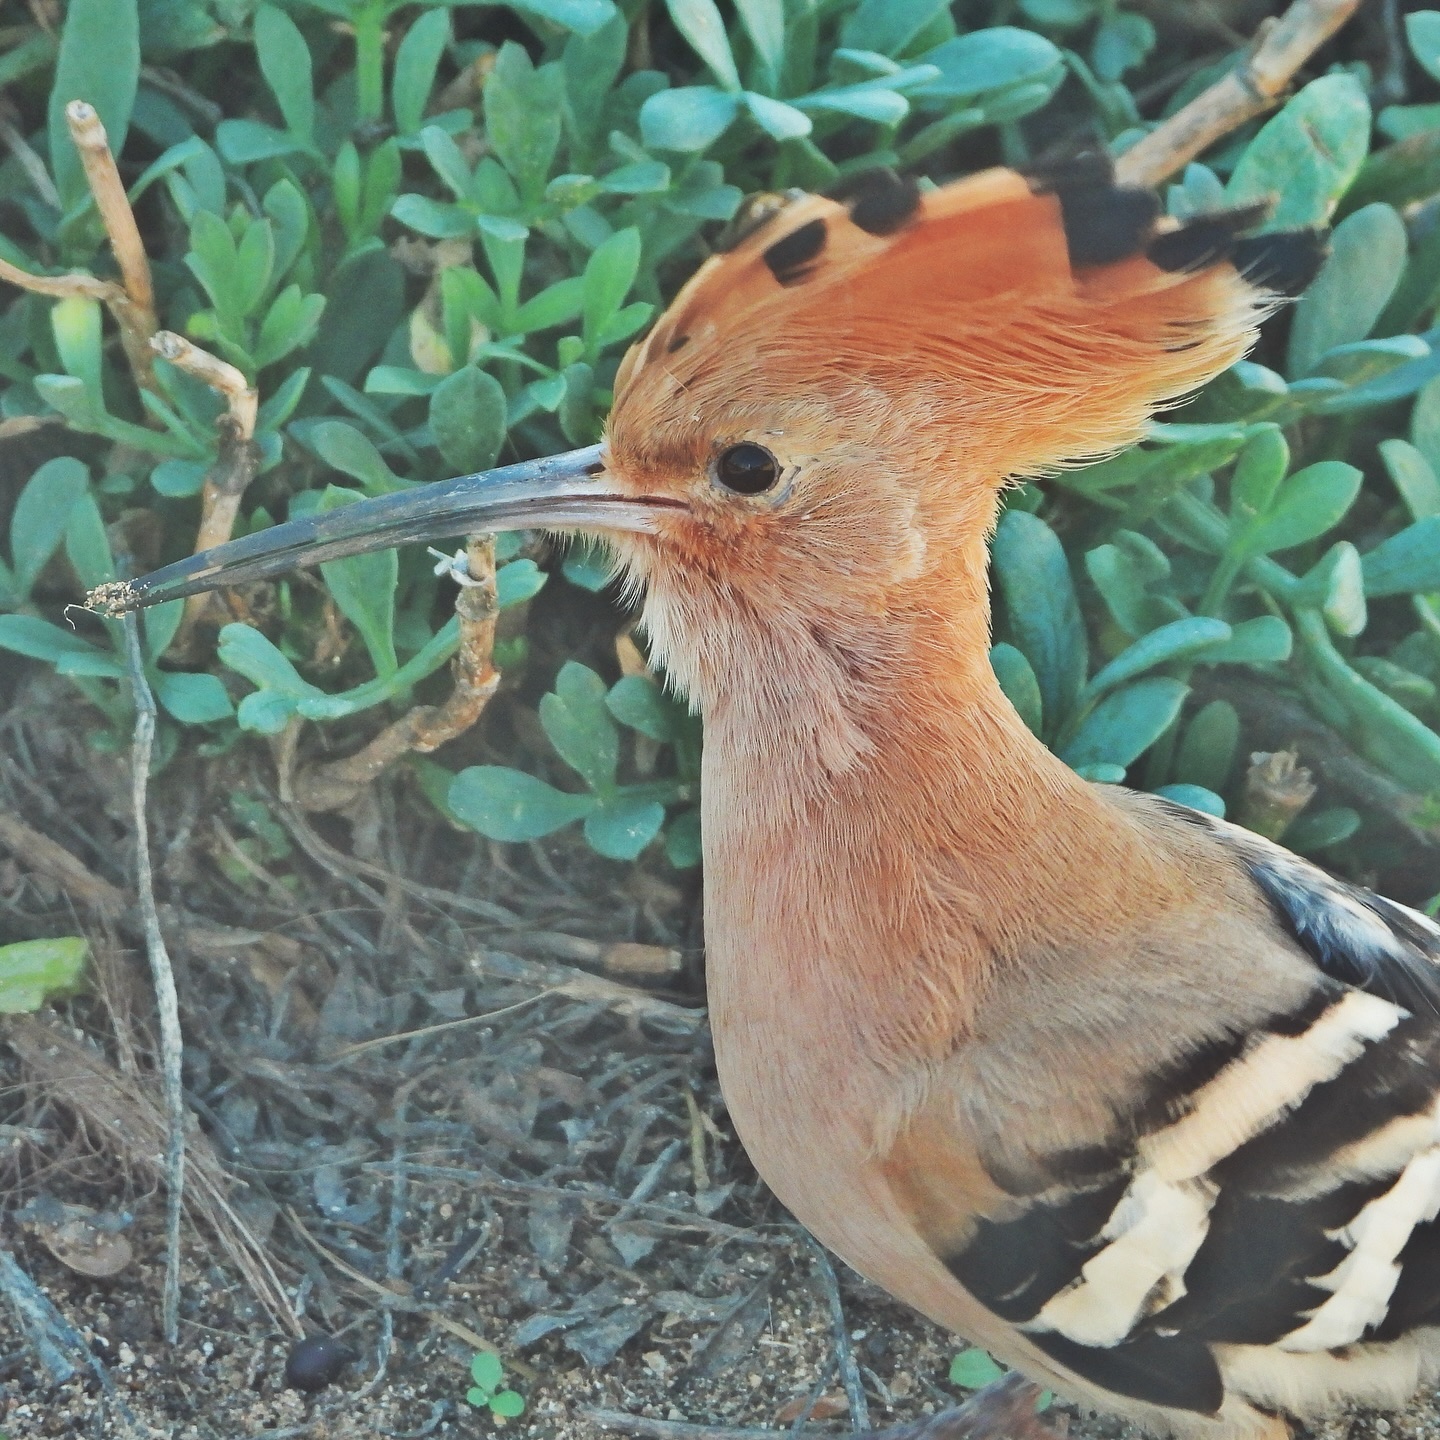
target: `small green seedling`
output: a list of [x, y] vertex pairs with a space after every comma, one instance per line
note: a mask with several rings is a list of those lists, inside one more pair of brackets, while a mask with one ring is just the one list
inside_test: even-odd
[[495, 1417], [503, 1419], [518, 1417], [525, 1409], [525, 1400], [520, 1394], [510, 1388], [501, 1388], [503, 1376], [503, 1364], [498, 1355], [487, 1351], [475, 1354], [471, 1364], [471, 1376], [474, 1383], [466, 1395], [467, 1402], [477, 1409], [488, 1408]]
[[[968, 1390], [979, 1390], [991, 1384], [1006, 1374], [1006, 1370], [987, 1352], [977, 1347], [971, 1347], [958, 1353], [952, 1360], [949, 1371], [949, 1379], [951, 1383]], [[1054, 1397], [1051, 1391], [1045, 1390], [1037, 1397], [1036, 1412], [1042, 1412], [1050, 1406]]]
[[0, 1014], [28, 1013], [37, 1010], [50, 998], [67, 996], [77, 990], [88, 955], [88, 943], [81, 937], [59, 937], [19, 942], [0, 946]]

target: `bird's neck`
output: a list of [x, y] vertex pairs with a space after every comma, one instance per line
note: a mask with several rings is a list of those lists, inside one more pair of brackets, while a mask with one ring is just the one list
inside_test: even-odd
[[[842, 634], [782, 612], [757, 629], [753, 613], [716, 619], [691, 634], [687, 675], [706, 719], [703, 808], [711, 993], [718, 1033], [757, 1022], [779, 993], [793, 997], [796, 1023], [808, 1006], [815, 1020], [842, 1014], [871, 1028], [869, 1048], [944, 1046], [960, 1031], [997, 963], [1045, 942], [1046, 917], [1123, 906], [1095, 877], [1121, 875], [1127, 888], [1148, 883], [1132, 826], [1032, 736], [998, 687], [990, 663], [983, 546], [957, 557], [939, 583], [868, 617], [853, 616]], [[929, 1035], [886, 1033], [920, 1026]]]

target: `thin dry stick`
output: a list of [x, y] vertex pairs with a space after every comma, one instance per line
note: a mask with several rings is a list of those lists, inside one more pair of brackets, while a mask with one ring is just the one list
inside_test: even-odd
[[814, 1257], [816, 1273], [822, 1285], [831, 1319], [835, 1353], [841, 1379], [849, 1404], [852, 1427], [857, 1433], [869, 1430], [868, 1404], [858, 1366], [853, 1354], [837, 1278], [827, 1251], [807, 1232], [802, 1230], [798, 1233]]
[[293, 780], [293, 799], [304, 811], [331, 811], [347, 806], [389, 766], [408, 752], [429, 753], [473, 726], [498, 687], [500, 676], [491, 661], [498, 608], [493, 537], [478, 534], [467, 541], [465, 570], [455, 604], [459, 627], [459, 646], [454, 664], [454, 690], [442, 706], [416, 706], [353, 756], [300, 772]]
[[1268, 21], [1257, 34], [1258, 43], [1244, 61], [1132, 147], [1116, 163], [1117, 177], [1126, 185], [1150, 187], [1174, 173], [1217, 140], [1279, 102], [1295, 73], [1355, 12], [1363, 0], [1297, 0], [1281, 17]]
[[101, 119], [93, 106], [82, 100], [73, 100], [65, 106], [66, 122], [103, 222], [131, 304], [135, 307], [137, 325], [134, 337], [137, 349], [130, 357], [137, 370], [150, 367], [150, 358], [145, 343], [157, 327], [153, 286], [146, 252]]
[[[258, 416], [258, 392], [237, 368], [206, 352], [175, 332], [161, 331], [148, 340], [149, 350], [209, 386], [224, 398], [227, 412], [216, 421], [220, 440], [217, 458], [206, 474], [201, 494], [201, 518], [194, 547], [194, 554], [224, 543], [232, 536], [242, 496], [259, 469], [260, 453], [253, 440]], [[214, 595], [203, 593], [187, 598], [182, 620], [170, 647], [171, 653], [182, 654], [188, 650], [194, 630], [214, 602]]]
[[160, 927], [149, 854], [146, 800], [157, 708], [145, 674], [136, 620], [132, 613], [123, 619], [128, 665], [136, 710], [136, 720], [132, 750], [132, 799], [136, 849], [136, 884], [159, 1016], [163, 1086], [166, 1110], [167, 1247], [162, 1319], [166, 1342], [174, 1346], [178, 1339], [181, 1222], [183, 1210], [185, 1166], [185, 1115], [182, 1084], [183, 1038], [179, 1021], [178, 998], [170, 959]]
[[66, 119], [124, 282], [122, 286], [79, 271], [63, 276], [37, 276], [0, 260], [0, 278], [28, 291], [58, 298], [81, 296], [106, 303], [116, 320], [127, 357], [138, 385], [153, 392], [155, 384], [149, 341], [157, 326], [149, 268], [136, 223], [100, 119], [90, 104], [75, 100], [66, 107]]

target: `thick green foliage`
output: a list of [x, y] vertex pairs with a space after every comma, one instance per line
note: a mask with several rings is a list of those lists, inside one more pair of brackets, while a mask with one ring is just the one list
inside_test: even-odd
[[[0, 168], [4, 258], [34, 272], [111, 266], [62, 113], [71, 98], [93, 102], [115, 143], [152, 252], [161, 320], [237, 366], [260, 387], [260, 470], [241, 527], [271, 524], [267, 505], [298, 513], [596, 439], [623, 349], [704, 254], [704, 239], [753, 189], [816, 188], [878, 162], [939, 179], [1088, 130], [1122, 150], [1146, 126], [1129, 83], [1167, 74], [1152, 22], [1107, 0], [1038, 0], [948, 7], [942, 0], [623, 0], [520, 0], [507, 6], [366, 0], [71, 0], [58, 44], [12, 0], [0, 75], [20, 104], [24, 142]], [[1440, 382], [1440, 111], [1440, 11], [1406, 17], [1418, 77], [1413, 93], [1372, 120], [1363, 68], [1323, 74], [1167, 188], [1172, 214], [1276, 196], [1275, 225], [1336, 222], [1333, 255], [1264, 359], [1240, 363], [1134, 451], [1013, 494], [995, 540], [998, 677], [1028, 725], [1086, 776], [1147, 787], [1220, 814], [1239, 801], [1254, 721], [1236, 685], [1279, 697], [1348, 746], [1378, 780], [1374, 800], [1327, 790], [1288, 840], [1372, 871], [1398, 858], [1385, 810], [1403, 802], [1415, 824], [1440, 820]], [[191, 546], [202, 480], [217, 458], [217, 397], [162, 361], [158, 394], [138, 393], [97, 304], [8, 293], [0, 321], [0, 416], [57, 418], [59, 443], [18, 492], [0, 565], [0, 647], [54, 665], [103, 716], [96, 744], [124, 737], [129, 706], [114, 627], [90, 640], [58, 621], [65, 561], [80, 586], [114, 577], [110, 522], [139, 507], [159, 517], [166, 557]], [[227, 625], [212, 664], [160, 664], [181, 617], [175, 605], [146, 616], [147, 653], [172, 752], [192, 726], [216, 741], [403, 705], [458, 645], [429, 566], [414, 555], [353, 557], [323, 567], [324, 592], [286, 583], [266, 627]], [[607, 682], [572, 659], [538, 707], [555, 759], [548, 781], [504, 766], [416, 766], [423, 792], [450, 815], [499, 841], [531, 840], [576, 822], [599, 854], [629, 861], [658, 839], [672, 865], [698, 861], [699, 727], [644, 675]], [[311, 658], [324, 598], [357, 638], [343, 689], [331, 690]], [[548, 579], [513, 537], [500, 546], [502, 604], [527, 601]], [[561, 566], [568, 584], [603, 587], [604, 561], [577, 550]], [[1172, 93], [1177, 107], [1235, 58], [1218, 55]], [[500, 659], [525, 664], [524, 640], [510, 637]]]

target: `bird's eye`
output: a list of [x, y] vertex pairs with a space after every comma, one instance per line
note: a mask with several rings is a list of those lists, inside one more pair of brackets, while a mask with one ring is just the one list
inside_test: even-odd
[[716, 480], [727, 489], [742, 495], [758, 495], [774, 487], [780, 478], [781, 468], [775, 456], [764, 447], [752, 442], [741, 442], [722, 451], [715, 461], [714, 472]]

